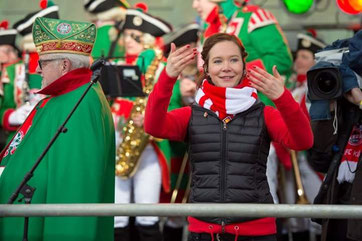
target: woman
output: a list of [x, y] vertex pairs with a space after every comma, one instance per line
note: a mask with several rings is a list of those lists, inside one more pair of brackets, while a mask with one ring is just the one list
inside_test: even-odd
[[[196, 50], [186, 46], [176, 51], [173, 44], [167, 63], [166, 69], [161, 75], [148, 100], [145, 118], [145, 131], [154, 136], [188, 142], [192, 174], [191, 191], [189, 202], [194, 203], [274, 203], [269, 191], [265, 173], [270, 141], [275, 141], [295, 150], [300, 150], [310, 148], [312, 144], [312, 132], [307, 118], [301, 110], [289, 92], [284, 88], [282, 79], [274, 65], [273, 76], [257, 67], [252, 70], [245, 71], [245, 59], [247, 55], [243, 46], [239, 39], [233, 35], [223, 34], [214, 34], [206, 40], [201, 54], [204, 61], [204, 79], [200, 85], [196, 97], [196, 104], [190, 107], [185, 107], [166, 112], [173, 84], [181, 71], [196, 55]], [[274, 218], [216, 217], [188, 217], [191, 240], [267, 240], [275, 240], [276, 227]], [[257, 98], [257, 90], [262, 92], [275, 103], [278, 109], [262, 104]]]

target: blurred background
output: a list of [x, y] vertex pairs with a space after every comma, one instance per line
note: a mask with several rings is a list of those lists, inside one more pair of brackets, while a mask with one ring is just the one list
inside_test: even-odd
[[[312, 28], [318, 31], [318, 37], [322, 38], [326, 43], [330, 43], [337, 39], [347, 38], [353, 36], [353, 31], [360, 28], [362, 20], [362, 14], [352, 10], [353, 15], [345, 12], [349, 10], [348, 6], [344, 6], [344, 12], [341, 6], [349, 1], [354, 2], [358, 2], [358, 0], [250, 0], [249, 3], [259, 5], [271, 11], [276, 17], [285, 33], [290, 45], [291, 50], [295, 50], [297, 45], [296, 34], [304, 29]], [[170, 22], [176, 27], [195, 21], [199, 21], [196, 11], [192, 7], [192, 0], [146, 0], [144, 1], [149, 7], [149, 12]], [[9, 21], [9, 26], [29, 13], [40, 9], [39, 0], [0, 0], [0, 21], [6, 19]], [[60, 7], [60, 17], [64, 19], [86, 21], [90, 21], [90, 16], [83, 8], [83, 0], [53, 0], [54, 3]], [[132, 5], [141, 1], [132, 0], [127, 1]], [[296, 14], [296, 12], [301, 12], [301, 14]]]

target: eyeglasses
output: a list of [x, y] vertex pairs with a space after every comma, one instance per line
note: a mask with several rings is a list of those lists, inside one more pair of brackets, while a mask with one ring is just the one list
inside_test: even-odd
[[55, 58], [53, 59], [45, 59], [43, 60], [39, 59], [38, 62], [39, 68], [42, 70], [44, 66], [44, 63], [49, 62], [55, 61], [57, 60], [61, 60], [65, 58]]

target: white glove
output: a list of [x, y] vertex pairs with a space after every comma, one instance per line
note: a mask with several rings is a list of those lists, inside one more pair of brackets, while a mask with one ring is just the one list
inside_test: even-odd
[[25, 120], [33, 108], [34, 106], [29, 104], [25, 104], [17, 109], [9, 115], [9, 121], [10, 125], [15, 125], [13, 126], [21, 125]]

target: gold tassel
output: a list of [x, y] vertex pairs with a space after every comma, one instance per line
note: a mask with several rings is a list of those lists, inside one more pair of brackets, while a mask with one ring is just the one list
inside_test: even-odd
[[59, 49], [62, 47], [62, 42], [63, 41], [59, 40], [56, 45], [56, 48]]

